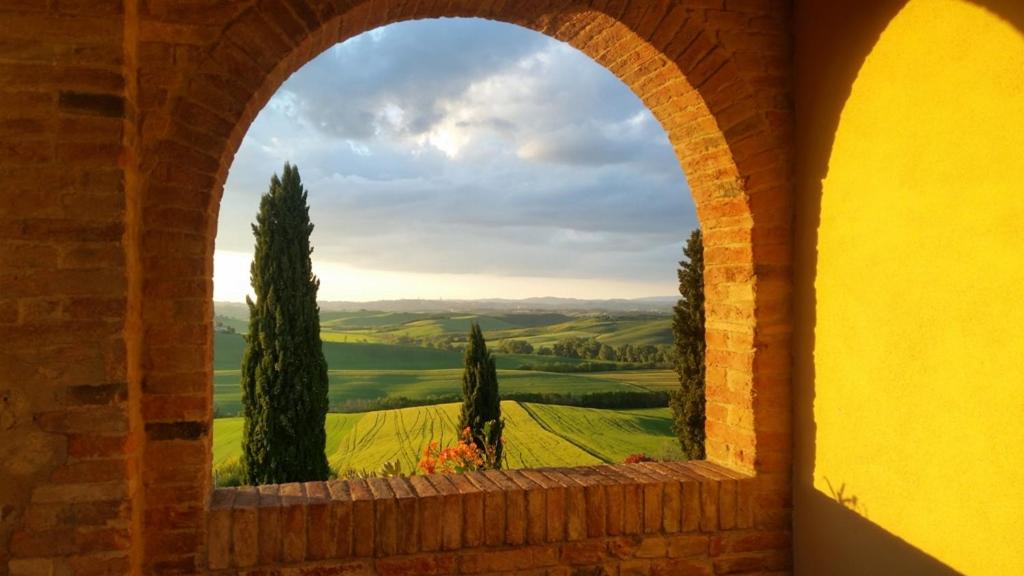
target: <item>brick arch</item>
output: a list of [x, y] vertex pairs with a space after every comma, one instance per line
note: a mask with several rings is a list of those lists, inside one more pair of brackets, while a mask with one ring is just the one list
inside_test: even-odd
[[[231, 17], [178, 78], [164, 104], [145, 117], [142, 142], [144, 323], [142, 420], [145, 424], [144, 477], [146, 561], [153, 571], [199, 568], [210, 486], [212, 259], [220, 197], [230, 163], [252, 120], [288, 76], [332, 44], [380, 26], [408, 19], [455, 16], [488, 18], [520, 25], [570, 43], [613, 72], [641, 98], [665, 129], [689, 181], [705, 237], [708, 333], [708, 459], [741, 472], [754, 473], [762, 480], [764, 508], [784, 508], [789, 491], [789, 424], [790, 116], [788, 94], [788, 40], [782, 15], [771, 0], [750, 0], [725, 10], [722, 1], [535, 0], [527, 2], [359, 0], [281, 0], [260, 2]], [[787, 522], [764, 513], [764, 524]]]

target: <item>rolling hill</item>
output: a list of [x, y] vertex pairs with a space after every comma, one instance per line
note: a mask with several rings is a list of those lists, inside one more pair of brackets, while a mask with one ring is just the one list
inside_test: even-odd
[[[629, 454], [643, 452], [665, 458], [680, 458], [678, 445], [671, 431], [671, 416], [668, 408], [622, 411], [539, 405], [506, 401], [502, 403], [502, 414], [506, 421], [506, 443], [507, 465], [512, 468], [539, 467], [560, 467], [620, 462]], [[327, 448], [328, 460], [335, 469], [379, 470], [385, 463], [399, 461], [405, 473], [413, 471], [425, 446], [434, 438], [446, 445], [454, 441], [459, 413], [459, 404], [448, 404], [351, 414], [329, 414], [326, 425], [328, 434]], [[215, 467], [240, 457], [242, 418], [225, 418], [215, 420], [213, 447]]]

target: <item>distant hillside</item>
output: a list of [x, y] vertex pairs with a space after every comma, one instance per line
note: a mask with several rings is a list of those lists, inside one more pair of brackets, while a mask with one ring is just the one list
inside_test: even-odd
[[324, 310], [350, 311], [365, 310], [373, 310], [399, 312], [434, 312], [533, 311], [578, 312], [655, 312], [668, 313], [679, 297], [668, 296], [636, 299], [585, 300], [581, 299], [547, 297], [543, 298], [510, 299], [450, 300], [400, 300], [365, 302], [323, 302], [320, 307]]
[[[508, 339], [523, 340], [536, 347], [551, 346], [557, 341], [568, 338], [593, 338], [609, 346], [631, 345], [667, 345], [672, 343], [671, 316], [667, 312], [565, 311], [560, 312], [480, 310], [473, 312], [427, 312], [325, 309], [321, 310], [321, 328], [324, 341], [337, 343], [438, 345], [445, 342], [454, 343], [462, 340], [473, 322], [479, 323], [489, 341], [497, 344]], [[244, 304], [215, 303], [217, 332], [247, 332], [248, 311]]]
[[[344, 312], [367, 311], [421, 313], [525, 312], [597, 313], [601, 312], [670, 314], [673, 306], [678, 301], [678, 296], [659, 296], [650, 298], [593, 300], [547, 297], [543, 298], [509, 299], [449, 300], [386, 300], [366, 302], [324, 301], [319, 303], [322, 312]], [[216, 314], [238, 318], [247, 318], [247, 309], [245, 303], [229, 302], [215, 302]]]

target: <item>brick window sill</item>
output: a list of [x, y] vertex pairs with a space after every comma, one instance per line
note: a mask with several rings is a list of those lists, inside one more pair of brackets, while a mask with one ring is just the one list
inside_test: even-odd
[[[571, 468], [494, 471], [447, 476], [420, 476], [217, 489], [213, 493], [209, 516], [208, 567], [218, 570], [342, 560], [355, 562], [418, 554], [423, 562], [454, 562], [458, 551], [512, 546], [550, 551], [551, 545], [630, 535], [638, 546], [659, 535], [664, 546], [692, 546], [695, 535], [706, 543], [706, 533], [753, 527], [753, 478], [709, 462], [656, 463]], [[512, 564], [534, 562], [526, 548], [521, 548], [506, 561]], [[448, 572], [442, 567], [420, 566], [411, 573]], [[492, 549], [486, 556], [491, 558], [505, 554]]]

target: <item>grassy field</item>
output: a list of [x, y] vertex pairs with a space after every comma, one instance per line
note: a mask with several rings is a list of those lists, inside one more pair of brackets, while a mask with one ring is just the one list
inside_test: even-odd
[[599, 409], [524, 403], [523, 408], [542, 428], [579, 447], [603, 462], [621, 462], [628, 455], [640, 452], [660, 457], [681, 458], [681, 451], [671, 428], [671, 414], [668, 408], [628, 410], [603, 410]]
[[[328, 367], [345, 366], [344, 370], [329, 370], [330, 384], [329, 398], [332, 405], [351, 400], [365, 400], [396, 396], [420, 399], [461, 393], [462, 353], [414, 346], [383, 344], [324, 342], [324, 351]], [[672, 387], [676, 381], [673, 373], [666, 370], [577, 373], [541, 372], [546, 363], [578, 363], [582, 360], [532, 355], [496, 355], [502, 391], [506, 393], [520, 392], [578, 394], [621, 391], [662, 390]], [[240, 368], [244, 347], [243, 336], [236, 334], [216, 333], [214, 353], [214, 402], [222, 414], [237, 414], [240, 404]], [[525, 365], [530, 365], [539, 370], [516, 370]]]
[[[385, 369], [396, 370], [427, 370], [460, 368], [464, 365], [462, 353], [458, 351], [448, 351], [409, 345], [335, 341], [325, 340], [323, 344], [324, 355], [329, 368], [343, 367], [347, 370]], [[243, 335], [218, 332], [214, 334], [214, 370], [236, 370], [240, 368], [245, 345]], [[526, 365], [537, 367], [553, 364], [580, 364], [585, 360], [550, 356], [503, 354], [494, 355], [499, 369], [518, 369]]]
[[[585, 465], [606, 462], [621, 462], [629, 453], [644, 452], [661, 457], [679, 457], [678, 446], [671, 431], [670, 411], [666, 408], [620, 411], [542, 405], [507, 401], [502, 403], [502, 412], [506, 422], [505, 443], [508, 465], [512, 468]], [[387, 462], [400, 461], [404, 472], [412, 471], [425, 445], [433, 438], [444, 443], [453, 442], [459, 410], [458, 403], [352, 414], [329, 414], [327, 421], [327, 454], [332, 466], [342, 470], [347, 468], [377, 470]], [[213, 458], [215, 466], [240, 457], [242, 418], [221, 418], [214, 421]]]
[[592, 376], [607, 381], [624, 383], [651, 391], [672, 391], [679, 387], [679, 377], [676, 372], [669, 370], [639, 370], [627, 371], [602, 372], [592, 374]]
[[[613, 346], [625, 344], [666, 344], [672, 342], [670, 317], [645, 314], [499, 313], [461, 314], [356, 311], [321, 313], [321, 335], [330, 378], [329, 399], [331, 405], [399, 397], [437, 402], [460, 395], [463, 363], [462, 352], [425, 346], [449, 343], [465, 337], [471, 322], [479, 322], [493, 351], [499, 349], [502, 339], [524, 339], [538, 348], [568, 337], [591, 338]], [[506, 456], [511, 467], [568, 466], [621, 461], [629, 454], [643, 452], [661, 456], [678, 456], [667, 409], [621, 411], [523, 403], [507, 401], [502, 404], [506, 425]], [[437, 404], [429, 406], [356, 413], [330, 413], [327, 420], [329, 459], [334, 467], [376, 470], [387, 462], [400, 461], [405, 471], [411, 471], [429, 439], [452, 440], [458, 413], [458, 404]], [[586, 361], [554, 356], [495, 353], [502, 394], [522, 393], [576, 395], [609, 392], [665, 391], [677, 387], [677, 376], [669, 370], [629, 370], [630, 364], [620, 364], [621, 371], [564, 373], [565, 366]], [[214, 332], [214, 404], [219, 414], [234, 415], [241, 411], [240, 368], [245, 346], [243, 335], [246, 325], [244, 308], [233, 306], [230, 314], [217, 316], [218, 323], [238, 333]], [[218, 466], [239, 456], [241, 437], [241, 418], [215, 419], [214, 462]]]
[[[462, 368], [435, 370], [340, 370], [330, 371], [329, 401], [333, 406], [349, 400], [366, 400], [402, 396], [412, 399], [419, 399], [460, 394], [462, 372]], [[499, 370], [499, 380], [502, 393], [540, 393], [583, 394], [599, 392], [638, 391], [649, 389], [661, 389], [650, 386], [651, 378], [643, 371], [632, 372], [635, 382], [614, 372], [588, 373], [554, 373], [530, 371]], [[214, 375], [214, 403], [223, 414], [237, 414], [240, 409], [240, 370], [217, 370]], [[675, 374], [667, 372], [674, 380]]]
[[[463, 366], [463, 359], [461, 353], [414, 346], [403, 346], [387, 344], [365, 343], [324, 342], [323, 348], [328, 367], [342, 366], [353, 370], [385, 368], [403, 370], [422, 370], [456, 368]], [[240, 334], [215, 333], [214, 352], [214, 370], [236, 370], [240, 368], [245, 345], [244, 338]]]
[[[353, 311], [349, 312], [321, 312], [321, 324], [324, 342], [359, 343], [379, 343], [394, 342], [397, 338], [430, 339], [445, 337], [464, 338], [472, 322], [478, 322], [485, 332], [489, 342], [496, 343], [509, 338], [527, 340], [536, 347], [552, 345], [557, 340], [568, 337], [595, 338], [600, 342], [615, 346], [628, 343], [638, 345], [672, 344], [671, 319], [669, 315], [634, 314], [622, 313], [612, 314], [510, 313], [447, 314], [404, 312]], [[218, 320], [240, 332], [245, 332], [246, 320], [244, 309], [235, 307], [218, 316]]]

